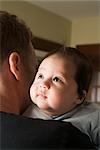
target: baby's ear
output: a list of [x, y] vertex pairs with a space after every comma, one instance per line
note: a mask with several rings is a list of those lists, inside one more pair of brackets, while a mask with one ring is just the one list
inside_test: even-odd
[[82, 94], [77, 98], [77, 104], [80, 104], [85, 100], [87, 93], [85, 90], [82, 90]]
[[16, 79], [17, 80], [21, 79], [20, 78], [20, 57], [18, 53], [16, 52], [12, 52], [9, 57], [9, 60], [10, 70]]

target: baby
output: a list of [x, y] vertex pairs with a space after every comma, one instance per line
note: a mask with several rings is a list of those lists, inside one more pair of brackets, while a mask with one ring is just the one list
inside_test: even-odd
[[70, 122], [75, 126], [81, 130], [83, 132], [87, 134], [94, 143], [99, 150], [100, 146], [100, 108], [97, 104], [93, 103], [86, 102], [86, 98], [92, 77], [92, 69], [91, 64], [86, 56], [78, 50], [74, 48], [68, 47], [67, 48], [58, 50], [59, 51], [54, 51], [50, 53], [44, 58], [39, 67], [34, 81], [30, 89], [30, 95], [32, 100], [34, 104], [30, 106], [26, 112], [23, 114], [29, 117], [35, 118], [48, 119], [59, 120], [63, 121]]

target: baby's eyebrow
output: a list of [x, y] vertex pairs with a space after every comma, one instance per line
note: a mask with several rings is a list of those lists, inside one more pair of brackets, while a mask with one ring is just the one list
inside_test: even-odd
[[45, 68], [43, 67], [39, 67], [38, 70], [45, 70]]

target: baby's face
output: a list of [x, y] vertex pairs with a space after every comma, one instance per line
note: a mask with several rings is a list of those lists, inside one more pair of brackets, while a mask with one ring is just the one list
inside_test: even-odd
[[75, 65], [68, 60], [66, 60], [66, 61], [56, 55], [53, 55], [43, 60], [39, 68], [35, 78], [34, 82], [31, 87], [30, 91], [30, 95], [33, 102], [41, 109], [47, 114], [51, 116], [56, 115], [64, 114], [64, 113], [69, 111], [75, 107], [76, 105], [80, 103], [80, 100], [78, 96], [77, 89], [77, 84], [74, 79], [75, 73]]

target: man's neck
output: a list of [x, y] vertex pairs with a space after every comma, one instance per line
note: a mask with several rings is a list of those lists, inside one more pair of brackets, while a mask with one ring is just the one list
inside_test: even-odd
[[3, 112], [15, 114], [19, 115], [17, 114], [19, 114], [18, 111], [16, 111], [8, 107], [4, 106], [1, 106], [0, 104], [0, 111]]
[[15, 102], [15, 100], [13, 98], [9, 99], [6, 97], [0, 96], [0, 111], [10, 113], [16, 114], [20, 114], [20, 110], [17, 108], [19, 108]]

